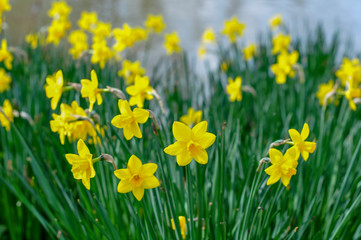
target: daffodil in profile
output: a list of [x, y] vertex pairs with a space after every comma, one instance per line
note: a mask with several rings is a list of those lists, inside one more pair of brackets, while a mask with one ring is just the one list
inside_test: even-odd
[[127, 92], [131, 97], [129, 101], [130, 106], [132, 106], [136, 105], [140, 108], [143, 108], [145, 99], [149, 100], [153, 99], [153, 97], [152, 93], [153, 89], [149, 84], [149, 78], [146, 76], [142, 77], [142, 76], [137, 75], [134, 80], [134, 85], [128, 86], [126, 89]]
[[7, 99], [5, 99], [4, 103], [3, 101], [3, 106], [0, 108], [2, 108], [2, 112], [0, 112], [0, 122], [1, 126], [2, 126], [8, 131], [10, 130], [11, 122], [13, 122], [14, 121], [13, 110], [12, 106], [9, 100]]
[[243, 55], [244, 59], [248, 61], [252, 59], [255, 56], [256, 52], [257, 49], [255, 43], [254, 45], [253, 43], [249, 45], [244, 48], [243, 49]]
[[6, 73], [5, 69], [1, 68], [0, 69], [0, 93], [1, 93], [5, 91], [10, 89], [10, 83], [11, 85], [12, 80], [11, 76]]
[[269, 24], [270, 24], [272, 30], [277, 28], [278, 27], [283, 24], [283, 19], [281, 14], [277, 14], [275, 15], [269, 20]]
[[93, 165], [92, 159], [92, 155], [83, 140], [80, 139], [77, 144], [78, 155], [74, 154], [66, 154], [65, 156], [68, 162], [72, 165], [72, 169], [71, 170], [73, 174], [73, 177], [78, 180], [82, 179], [82, 182], [87, 189], [90, 190], [90, 178], [92, 178], [96, 175]]
[[284, 35], [282, 32], [272, 39], [272, 43], [273, 47], [272, 50], [272, 54], [274, 54], [274, 55], [284, 51], [285, 51], [289, 50], [287, 49], [291, 42], [291, 36], [289, 35]]
[[[318, 90], [316, 94], [316, 96], [319, 100], [320, 105], [323, 106], [325, 102], [325, 98], [327, 94], [333, 91], [334, 85], [334, 81], [330, 80], [329, 82], [325, 83], [321, 83], [318, 88]], [[328, 104], [335, 101], [335, 97], [331, 97], [330, 99], [329, 97], [327, 104]]]
[[169, 155], [176, 156], [178, 165], [183, 166], [187, 165], [194, 159], [201, 164], [207, 164], [208, 160], [208, 155], [205, 149], [209, 147], [214, 143], [216, 136], [213, 134], [207, 132], [207, 127], [208, 123], [205, 121], [203, 121], [194, 126], [192, 129], [183, 123], [177, 121], [173, 123], [173, 133], [174, 137], [177, 141], [173, 144], [165, 148], [163, 151]]
[[226, 88], [226, 91], [229, 96], [231, 102], [237, 101], [241, 101], [242, 99], [241, 84], [242, 86], [242, 78], [239, 76], [234, 79], [236, 80], [234, 80], [231, 78], [228, 79], [228, 84]]
[[197, 124], [201, 121], [202, 117], [202, 111], [196, 111], [192, 108], [189, 108], [187, 114], [180, 117], [180, 121], [184, 123], [189, 126], [191, 126], [195, 124]]
[[165, 34], [165, 38], [164, 47], [166, 50], [168, 55], [170, 55], [174, 53], [174, 52], [178, 53], [181, 51], [180, 40], [180, 39], [177, 33], [175, 32], [169, 34]]
[[95, 12], [89, 12], [83, 11], [79, 20], [78, 19], [78, 24], [81, 29], [89, 31], [95, 28], [96, 25], [98, 20], [97, 13]]
[[140, 129], [139, 127], [139, 123], [143, 124], [144, 123], [148, 120], [149, 116], [149, 112], [146, 110], [140, 108], [136, 108], [132, 111], [128, 102], [128, 101], [119, 99], [121, 100], [118, 101], [118, 106], [121, 114], [114, 117], [111, 122], [112, 125], [118, 128], [122, 128], [123, 129], [124, 137], [128, 140], [130, 140], [134, 136], [138, 138], [142, 138], [142, 134]]
[[127, 168], [123, 169], [119, 169], [114, 171], [115, 176], [121, 180], [118, 185], [117, 189], [119, 193], [127, 193], [131, 191], [137, 200], [139, 201], [143, 198], [145, 189], [150, 189], [155, 188], [159, 186], [159, 180], [153, 175], [156, 171], [158, 166], [154, 163], [150, 163], [142, 164], [139, 158], [134, 155], [132, 155], [129, 159], [127, 166]]
[[[186, 239], [186, 229], [187, 231], [186, 222], [186, 218], [183, 216], [179, 216], [178, 218], [181, 230], [181, 234], [183, 239]], [[175, 230], [175, 224], [173, 219], [171, 219], [171, 221], [172, 229]]]
[[297, 151], [297, 159], [301, 153], [304, 160], [307, 161], [309, 154], [314, 152], [316, 148], [316, 144], [315, 142], [311, 142], [305, 141], [309, 135], [309, 127], [307, 123], [305, 123], [301, 132], [301, 134], [296, 130], [295, 129], [291, 129], [289, 130], [289, 134], [294, 145], [294, 147]]
[[7, 44], [7, 40], [5, 39], [3, 39], [1, 43], [0, 54], [0, 62], [3, 62], [6, 68], [10, 70], [12, 69], [12, 66], [13, 56], [8, 50]]
[[241, 37], [246, 26], [244, 23], [239, 22], [237, 18], [235, 17], [234, 17], [229, 20], [225, 21], [224, 26], [222, 33], [223, 34], [228, 36], [231, 43], [237, 42], [236, 41], [237, 37]]
[[285, 155], [284, 155], [278, 150], [274, 148], [271, 148], [269, 152], [270, 159], [272, 164], [273, 165], [264, 170], [270, 176], [267, 182], [267, 186], [275, 183], [281, 179], [282, 183], [287, 187], [289, 184], [290, 180], [293, 175], [296, 175], [297, 171], [296, 169], [298, 164], [298, 160], [299, 154], [297, 157], [297, 151], [293, 146], [286, 151]]
[[103, 101], [101, 94], [101, 90], [98, 87], [98, 79], [95, 70], [92, 70], [91, 73], [91, 80], [86, 79], [82, 79], [81, 82], [82, 87], [81, 90], [81, 94], [83, 98], [86, 98], [86, 96], [89, 100], [90, 105], [89, 110], [92, 111], [94, 103], [97, 102], [98, 105], [101, 105]]
[[147, 19], [144, 23], [144, 24], [149, 31], [154, 32], [159, 34], [160, 33], [164, 30], [165, 26], [165, 24], [163, 20], [163, 16], [161, 15], [155, 15], [149, 14], [151, 15], [148, 15]]
[[61, 70], [59, 70], [54, 74], [46, 78], [46, 83], [44, 87], [46, 94], [47, 98], [50, 98], [51, 100], [51, 106], [52, 110], [55, 110], [60, 99], [62, 95], [63, 89], [63, 74]]

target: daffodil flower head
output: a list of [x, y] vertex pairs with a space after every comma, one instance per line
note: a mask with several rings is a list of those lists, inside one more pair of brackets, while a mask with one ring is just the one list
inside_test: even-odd
[[202, 37], [202, 43], [204, 44], [215, 43], [216, 41], [216, 36], [214, 30], [212, 28], [208, 28], [203, 32]]
[[276, 29], [278, 27], [283, 24], [283, 19], [281, 14], [277, 14], [275, 15], [269, 20], [269, 24], [270, 24], [272, 30]]
[[2, 126], [8, 131], [10, 131], [11, 122], [15, 121], [14, 120], [13, 111], [13, 109], [9, 100], [8, 99], [4, 99], [6, 100], [3, 102], [2, 111], [5, 113], [6, 117], [1, 111], [0, 114], [0, 122], [1, 126]]
[[291, 129], [289, 130], [289, 134], [296, 150], [297, 154], [297, 159], [301, 153], [304, 160], [307, 161], [309, 154], [314, 152], [316, 148], [316, 144], [315, 142], [311, 142], [305, 141], [309, 135], [309, 127], [307, 123], [305, 123], [301, 132], [301, 134], [296, 130], [295, 129]]
[[163, 151], [169, 155], [176, 156], [178, 165], [183, 166], [187, 165], [194, 159], [201, 164], [208, 164], [208, 155], [205, 149], [211, 146], [214, 142], [216, 137], [214, 134], [206, 132], [208, 123], [205, 121], [203, 121], [194, 126], [192, 129], [183, 123], [176, 121], [173, 124], [173, 133], [174, 137], [177, 141], [173, 144], [165, 148]]
[[359, 85], [360, 83], [361, 85], [361, 67], [359, 59], [355, 58], [351, 60], [347, 58], [343, 58], [343, 60], [339, 70], [336, 71], [336, 75], [341, 81], [341, 85], [346, 87], [346, 83], [348, 83], [352, 86], [354, 87]]
[[196, 111], [192, 108], [189, 108], [188, 111], [187, 115], [184, 115], [180, 117], [180, 121], [184, 123], [190, 127], [193, 125], [197, 124], [201, 121], [202, 117], [202, 111]]
[[[186, 239], [186, 229], [187, 231], [186, 224], [186, 218], [184, 216], [180, 216], [178, 217], [181, 230], [182, 238], [185, 239]], [[175, 230], [175, 224], [173, 219], [171, 219], [171, 221], [172, 229]]]
[[287, 51], [287, 49], [291, 42], [291, 36], [289, 35], [284, 35], [282, 32], [272, 39], [272, 43], [273, 47], [272, 50], [272, 54], [276, 54], [285, 51]]
[[[324, 105], [324, 101], [327, 94], [333, 91], [334, 85], [334, 81], [330, 80], [329, 82], [320, 84], [317, 91], [316, 96], [319, 100], [320, 105], [322, 106]], [[328, 104], [335, 101], [335, 99], [336, 98], [332, 97], [330, 99], [329, 97], [327, 104]]]
[[39, 38], [39, 34], [28, 34], [25, 39], [27, 43], [29, 43], [31, 48], [34, 49], [36, 49], [38, 45]]
[[95, 70], [92, 70], [91, 73], [91, 80], [86, 79], [82, 79], [81, 82], [82, 87], [81, 90], [81, 94], [83, 98], [88, 98], [90, 104], [89, 111], [92, 111], [94, 103], [97, 102], [98, 105], [101, 105], [103, 101], [102, 98], [100, 89], [98, 87], [98, 79]]
[[144, 23], [144, 24], [149, 31], [154, 32], [159, 34], [160, 33], [164, 30], [165, 26], [165, 24], [163, 20], [163, 16], [161, 15], [155, 15], [149, 14], [151, 15], [148, 15], [147, 19]]
[[107, 42], [104, 40], [102, 41], [94, 41], [94, 43], [92, 46], [92, 51], [93, 51], [91, 59], [91, 63], [94, 64], [99, 64], [100, 68], [103, 69], [104, 69], [106, 63], [114, 56], [114, 52], [107, 46]]
[[61, 70], [59, 70], [54, 74], [46, 78], [46, 83], [44, 87], [46, 94], [47, 98], [51, 99], [51, 106], [52, 110], [55, 110], [60, 99], [62, 95], [63, 89], [63, 74]]
[[103, 42], [107, 42], [104, 40], [109, 37], [112, 31], [111, 28], [111, 23], [101, 22], [100, 21], [96, 23], [95, 27], [91, 29], [91, 31], [93, 34], [93, 40], [94, 44], [96, 43]]
[[288, 76], [292, 78], [294, 77], [296, 73], [293, 67], [297, 63], [299, 55], [297, 51], [291, 52], [293, 53], [288, 53], [287, 51], [283, 51], [280, 55], [277, 56], [277, 63], [272, 65], [271, 67], [271, 71], [276, 75], [276, 80], [277, 84], [284, 84], [286, 81]]
[[111, 122], [112, 125], [118, 128], [123, 128], [124, 137], [128, 140], [130, 140], [134, 136], [138, 138], [142, 138], [142, 134], [139, 127], [139, 123], [143, 124], [144, 123], [148, 120], [149, 116], [149, 111], [140, 108], [136, 108], [132, 111], [128, 102], [128, 101], [119, 99], [121, 100], [118, 101], [118, 106], [121, 114], [114, 117]]
[[81, 16], [78, 22], [79, 27], [84, 30], [89, 31], [93, 30], [96, 26], [98, 20], [96, 12], [89, 12], [83, 11], [81, 14]]
[[197, 54], [198, 52], [198, 56], [200, 59], [204, 59], [206, 54], [207, 54], [207, 50], [205, 46], [203, 45], [201, 45], [198, 49]]
[[66, 32], [71, 26], [71, 22], [66, 20], [53, 20], [51, 24], [48, 29], [48, 34], [46, 39], [46, 43], [49, 43], [47, 44], [54, 43], [52, 44], [57, 45], [59, 44], [61, 39], [65, 36]]
[[48, 12], [48, 16], [55, 19], [62, 19], [67, 18], [70, 13], [71, 13], [72, 9], [69, 5], [67, 5], [66, 1], [57, 1], [52, 3], [52, 7]]
[[86, 33], [81, 30], [75, 30], [70, 33], [68, 40], [72, 45], [72, 47], [69, 51], [69, 52], [73, 57], [73, 59], [75, 59], [79, 58], [84, 51], [88, 50], [88, 42]]
[[134, 80], [134, 85], [129, 86], [126, 88], [126, 92], [131, 96], [129, 102], [130, 106], [132, 106], [136, 105], [140, 108], [143, 108], [145, 99], [149, 100], [153, 99], [154, 96], [152, 94], [153, 89], [149, 84], [149, 78], [146, 76], [141, 76], [137, 75]]
[[9, 0], [1, 0], [0, 3], [0, 13], [4, 12], [5, 11], [10, 11], [11, 9], [11, 5], [9, 4]]
[[181, 51], [180, 40], [179, 36], [178, 36], [177, 32], [174, 32], [170, 34], [165, 34], [165, 38], [164, 47], [166, 50], [168, 55], [170, 55], [174, 53], [174, 52], [178, 53]]
[[1, 43], [0, 54], [0, 62], [4, 62], [5, 67], [10, 70], [12, 69], [12, 64], [13, 58], [12, 54], [8, 51], [7, 46], [7, 40], [5, 39], [3, 39]]
[[265, 171], [270, 176], [267, 182], [267, 186], [275, 183], [281, 179], [281, 181], [284, 185], [286, 188], [289, 184], [290, 180], [293, 175], [296, 175], [297, 171], [296, 169], [298, 164], [298, 160], [297, 151], [293, 146], [286, 151], [285, 155], [284, 155], [278, 150], [274, 148], [270, 148], [269, 155], [271, 160], [272, 166], [268, 167]]
[[142, 76], [145, 74], [145, 69], [141, 67], [140, 61], [138, 61], [132, 62], [128, 60], [124, 60], [122, 64], [122, 69], [118, 71], [118, 76], [119, 76], [123, 77], [126, 81], [126, 84], [133, 84], [134, 82], [134, 80], [137, 75]]
[[244, 59], [248, 61], [249, 60], [250, 60], [255, 56], [256, 52], [256, 45], [252, 43], [253, 44], [248, 45], [247, 47], [243, 48], [243, 53]]
[[72, 165], [72, 169], [71, 170], [73, 174], [74, 179], [80, 180], [81, 179], [85, 187], [89, 190], [90, 190], [90, 178], [93, 178], [96, 174], [95, 170], [94, 169], [92, 159], [92, 155], [83, 140], [80, 139], [77, 144], [78, 155], [74, 154], [66, 154], [65, 156], [68, 162]]
[[1, 93], [10, 89], [10, 85], [12, 81], [11, 76], [6, 73], [5, 69], [1, 68], [0, 69], [0, 93]]
[[236, 41], [237, 37], [241, 37], [246, 26], [244, 23], [240, 23], [236, 17], [233, 17], [232, 19], [225, 21], [224, 26], [222, 33], [223, 34], [228, 36], [231, 43], [237, 42]]
[[234, 79], [236, 80], [234, 80], [230, 78], [228, 80], [228, 84], [226, 88], [226, 91], [229, 96], [231, 102], [237, 101], [241, 101], [242, 99], [241, 84], [242, 86], [242, 78], [239, 76]]
[[350, 108], [354, 111], [356, 111], [357, 108], [355, 103], [353, 99], [353, 98], [357, 98], [361, 97], [361, 89], [359, 88], [355, 88], [348, 84], [348, 88], [345, 92], [344, 94], [346, 98], [349, 102], [349, 104]]
[[137, 200], [140, 202], [144, 195], [144, 189], [150, 189], [155, 188], [159, 186], [159, 181], [154, 175], [157, 169], [157, 164], [153, 163], [142, 164], [139, 158], [134, 155], [132, 155], [129, 159], [127, 166], [127, 168], [114, 171], [115, 176], [121, 180], [118, 185], [117, 189], [119, 193], [127, 193], [131, 191]]

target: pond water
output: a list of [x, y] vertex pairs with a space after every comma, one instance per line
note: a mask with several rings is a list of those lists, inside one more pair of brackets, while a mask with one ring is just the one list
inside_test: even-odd
[[[227, 0], [111, 0], [67, 0], [68, 4], [73, 8], [71, 19], [74, 26], [82, 11], [97, 11], [100, 20], [110, 22], [115, 26], [120, 26], [126, 21], [132, 26], [141, 25], [149, 14], [163, 14], [167, 27], [167, 31], [177, 31], [182, 39], [182, 46], [189, 51], [195, 52], [198, 47], [201, 35], [206, 27], [212, 27], [219, 32], [223, 27], [223, 21], [233, 16], [237, 17], [248, 25], [244, 33], [245, 42], [255, 40], [259, 32], [265, 32], [268, 27], [268, 19], [276, 13], [281, 13], [284, 17], [286, 23], [294, 34], [302, 35], [307, 33], [306, 28], [313, 28], [320, 22], [330, 37], [335, 30], [341, 30], [343, 40], [351, 39], [357, 48], [361, 50], [361, 0], [355, 0]], [[47, 12], [51, 5], [51, 0], [10, 0], [13, 9], [5, 14], [8, 25], [6, 36], [12, 44], [17, 44], [23, 41], [25, 35], [38, 29], [50, 22]]]

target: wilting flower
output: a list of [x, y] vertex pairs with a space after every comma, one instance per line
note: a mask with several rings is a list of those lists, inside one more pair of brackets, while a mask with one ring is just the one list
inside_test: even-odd
[[212, 28], [208, 28], [203, 32], [202, 37], [202, 43], [206, 44], [210, 43], [214, 43], [216, 40], [216, 36], [214, 30]]
[[[185, 239], [186, 239], [186, 218], [184, 216], [180, 216], [178, 217], [179, 221], [181, 230], [182, 238]], [[175, 226], [174, 221], [172, 218], [171, 221], [172, 229], [175, 230]]]
[[98, 105], [101, 105], [103, 101], [102, 98], [101, 93], [101, 89], [98, 88], [98, 79], [95, 70], [92, 70], [91, 73], [91, 80], [86, 79], [82, 79], [81, 82], [82, 87], [81, 90], [81, 94], [83, 98], [84, 98], [88, 97], [90, 105], [89, 110], [90, 111], [92, 111], [94, 103], [97, 102]]
[[74, 179], [80, 180], [81, 179], [85, 187], [89, 190], [90, 190], [90, 178], [93, 178], [96, 174], [93, 165], [92, 159], [92, 155], [89, 150], [88, 148], [82, 139], [80, 139], [77, 144], [78, 155], [74, 154], [66, 154], [65, 156], [68, 162], [72, 165], [72, 169], [71, 170], [73, 174]]
[[361, 90], [360, 88], [356, 88], [352, 87], [349, 83], [349, 86], [347, 90], [344, 93], [345, 96], [349, 102], [349, 104], [350, 108], [354, 111], [356, 111], [357, 108], [355, 103], [353, 99], [353, 98], [357, 98], [361, 97]]
[[270, 177], [267, 182], [267, 186], [275, 183], [281, 179], [282, 183], [287, 187], [289, 184], [291, 177], [297, 173], [298, 158], [296, 149], [293, 147], [288, 149], [284, 155], [278, 150], [274, 148], [270, 148], [269, 155], [271, 160], [272, 166], [268, 167], [265, 171]]
[[134, 80], [137, 75], [142, 76], [145, 74], [145, 69], [141, 67], [140, 62], [141, 61], [138, 61], [132, 62], [128, 60], [124, 60], [122, 64], [122, 69], [118, 71], [118, 75], [124, 78], [125, 79], [127, 84], [131, 84], [134, 83]]
[[179, 53], [181, 50], [180, 44], [180, 40], [177, 33], [175, 32], [174, 32], [170, 34], [165, 34], [165, 39], [164, 46], [166, 50], [168, 55], [170, 55], [174, 52], [175, 52]]
[[69, 51], [69, 52], [73, 57], [73, 59], [75, 59], [79, 58], [84, 51], [88, 50], [88, 41], [86, 33], [81, 30], [75, 30], [70, 33], [68, 40], [72, 45], [72, 47]]
[[241, 101], [242, 99], [242, 94], [241, 90], [242, 78], [239, 76], [234, 79], [236, 80], [232, 80], [231, 78], [228, 78], [228, 84], [226, 90], [226, 91], [229, 96], [231, 102], [237, 101]]
[[112, 58], [113, 56], [114, 55], [112, 50], [107, 46], [106, 41], [96, 41], [92, 46], [93, 53], [91, 59], [91, 63], [93, 64], [97, 64], [97, 62], [102, 70], [105, 66], [106, 62]]
[[248, 47], [243, 48], [243, 52], [244, 58], [245, 60], [249, 60], [253, 58], [256, 53], [256, 46], [255, 44], [251, 44], [247, 46]]
[[272, 65], [271, 67], [271, 71], [276, 75], [276, 80], [277, 84], [284, 84], [286, 81], [288, 76], [292, 78], [294, 77], [296, 72], [295, 71], [293, 67], [297, 62], [298, 60], [299, 55], [297, 51], [295, 51], [289, 54], [288, 52], [284, 51], [279, 55], [277, 57], [277, 63]]
[[5, 70], [2, 68], [0, 68], [0, 93], [1, 93], [9, 89], [10, 87], [10, 83], [11, 85], [12, 80], [11, 76], [7, 74]]
[[311, 142], [305, 141], [309, 135], [309, 127], [307, 123], [305, 123], [301, 132], [301, 134], [296, 130], [295, 129], [291, 129], [289, 130], [289, 134], [293, 142], [294, 146], [294, 147], [291, 148], [295, 148], [297, 153], [297, 158], [299, 157], [300, 153], [305, 161], [307, 161], [309, 154], [314, 152], [316, 148], [316, 144], [315, 142]]
[[12, 64], [13, 58], [12, 54], [8, 51], [7, 46], [7, 40], [5, 39], [3, 39], [1, 43], [0, 56], [0, 62], [4, 62], [5, 67], [8, 69], [12, 69]]
[[59, 70], [54, 74], [46, 78], [46, 83], [44, 87], [46, 94], [47, 98], [51, 99], [51, 107], [54, 111], [55, 110], [60, 99], [63, 91], [63, 74], [61, 70]]
[[152, 93], [153, 89], [149, 84], [149, 78], [146, 76], [142, 77], [138, 75], [138, 76], [135, 77], [134, 84], [126, 88], [127, 93], [132, 96], [131, 97], [129, 101], [130, 106], [132, 106], [136, 105], [140, 108], [143, 108], [145, 99], [149, 100], [153, 99], [153, 97]]
[[[320, 84], [318, 88], [318, 93], [317, 91], [316, 96], [319, 100], [320, 105], [322, 106], [324, 105], [324, 101], [327, 94], [333, 91], [334, 85], [334, 83], [331, 79], [329, 82]], [[336, 99], [333, 97], [332, 97], [328, 99], [328, 103], [332, 102]]]
[[189, 108], [188, 111], [187, 115], [184, 115], [180, 117], [180, 121], [184, 123], [189, 126], [196, 124], [197, 124], [201, 121], [202, 117], [202, 111], [195, 111], [193, 108]]
[[114, 171], [115, 176], [121, 180], [118, 185], [117, 189], [119, 193], [127, 193], [131, 191], [137, 200], [140, 202], [144, 195], [144, 189], [150, 189], [155, 188], [159, 186], [159, 181], [154, 175], [157, 169], [157, 164], [153, 163], [142, 164], [139, 158], [134, 155], [132, 155], [129, 159], [127, 166], [127, 168], [123, 169], [119, 169]]
[[115, 127], [119, 128], [123, 128], [123, 132], [126, 139], [129, 140], [134, 136], [138, 138], [142, 138], [142, 134], [139, 127], [139, 123], [143, 124], [144, 123], [148, 120], [149, 116], [149, 112], [146, 110], [140, 108], [136, 108], [132, 111], [129, 105], [128, 101], [122, 100], [120, 99], [118, 102], [118, 106], [121, 114], [114, 117], [111, 122]]
[[0, 114], [0, 120], [1, 126], [3, 126], [8, 132], [10, 129], [11, 124], [9, 123], [14, 121], [13, 116], [13, 110], [10, 102], [8, 99], [4, 99], [6, 100], [3, 102], [2, 111], [6, 114], [4, 115], [1, 111]]
[[274, 29], [281, 25], [282, 25], [283, 21], [282, 16], [281, 14], [276, 14], [276, 15], [272, 17], [269, 21], [269, 23], [272, 29]]
[[246, 26], [244, 23], [240, 23], [236, 17], [233, 17], [232, 19], [225, 21], [224, 26], [224, 30], [223, 28], [222, 34], [227, 35], [232, 43], [233, 43], [236, 41], [237, 37], [241, 37]]
[[272, 43], [273, 47], [272, 50], [272, 54], [276, 54], [285, 51], [287, 51], [287, 49], [291, 42], [291, 36], [289, 35], [285, 35], [281, 33], [272, 39]]
[[214, 134], [206, 132], [208, 123], [205, 121], [203, 121], [194, 126], [192, 129], [183, 123], [177, 121], [173, 123], [173, 133], [174, 137], [177, 141], [173, 144], [165, 148], [164, 152], [170, 155], [177, 157], [177, 161], [178, 165], [183, 166], [187, 165], [194, 159], [201, 164], [206, 164], [208, 161], [208, 155], [205, 149], [211, 146], [214, 142], [216, 137]]
[[96, 25], [98, 20], [97, 17], [97, 13], [95, 12], [88, 12], [84, 11], [81, 13], [81, 17], [78, 22], [79, 27], [84, 30], [89, 31], [95, 28]]
[[150, 14], [147, 19], [144, 23], [144, 24], [148, 30], [156, 33], [160, 33], [164, 30], [165, 26], [165, 24], [163, 20], [163, 16], [161, 15], [154, 15]]
[[29, 43], [31, 48], [34, 49], [36, 49], [38, 45], [38, 38], [39, 38], [38, 34], [28, 34], [25, 39], [27, 43]]

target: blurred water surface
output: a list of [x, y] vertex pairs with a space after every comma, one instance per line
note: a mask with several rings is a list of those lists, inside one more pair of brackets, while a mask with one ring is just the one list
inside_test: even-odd
[[[290, 27], [292, 34], [305, 35], [308, 29], [313, 28], [319, 23], [323, 25], [329, 38], [335, 30], [340, 30], [342, 39], [345, 40], [350, 38], [358, 49], [361, 49], [361, 0], [240, 0], [113, 0], [67, 0], [68, 4], [72, 7], [71, 19], [74, 27], [82, 11], [97, 11], [100, 20], [112, 23], [113, 27], [120, 27], [124, 22], [128, 22], [131, 26], [142, 25], [148, 14], [163, 14], [167, 27], [166, 32], [177, 31], [182, 39], [182, 46], [189, 51], [197, 51], [201, 35], [206, 27], [213, 27], [217, 32], [222, 29], [224, 20], [236, 16], [248, 25], [245, 31], [245, 41], [251, 41], [256, 39], [258, 33], [267, 31], [268, 25], [268, 19], [276, 13], [281, 13], [284, 17], [286, 24]], [[6, 13], [6, 20], [9, 27], [6, 34], [11, 43], [16, 44], [23, 42], [26, 34], [37, 31], [40, 27], [51, 23], [47, 13], [52, 1], [48, 0], [10, 0], [12, 7], [11, 12]]]

